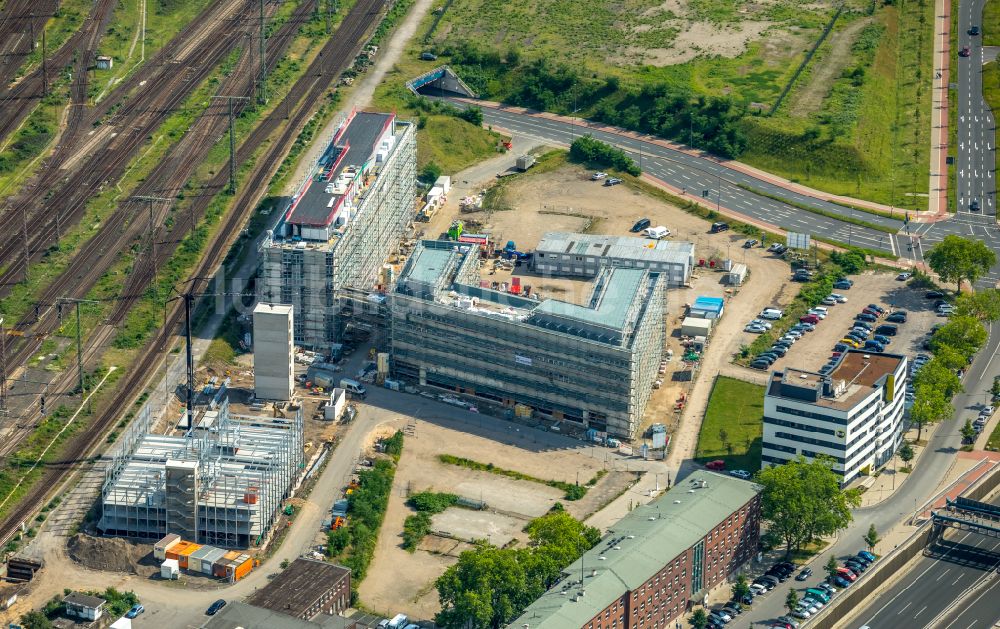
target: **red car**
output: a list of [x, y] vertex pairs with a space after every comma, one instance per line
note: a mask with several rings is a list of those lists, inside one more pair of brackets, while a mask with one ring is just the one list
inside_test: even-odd
[[808, 314], [800, 317], [799, 321], [803, 323], [818, 324], [820, 321], [819, 317], [815, 315]]
[[717, 471], [721, 471], [725, 469], [725, 460], [715, 460], [709, 462], [705, 464], [705, 467], [710, 470]]
[[840, 567], [836, 570], [840, 576], [852, 582], [853, 582], [857, 579], [857, 575], [849, 569], [845, 567]]
[[971, 51], [969, 46], [965, 46], [960, 50], [959, 55], [961, 57], [968, 57], [971, 55]]

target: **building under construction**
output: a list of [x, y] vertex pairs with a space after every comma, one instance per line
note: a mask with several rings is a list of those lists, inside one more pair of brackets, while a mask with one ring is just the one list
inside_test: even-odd
[[415, 210], [416, 158], [415, 130], [412, 124], [397, 120], [395, 114], [358, 112], [349, 116], [336, 132], [328, 147], [260, 247], [259, 300], [270, 303], [292, 304], [294, 311], [294, 343], [322, 351], [343, 340], [346, 323], [346, 304], [392, 282], [386, 275], [385, 262], [411, 223]]
[[302, 469], [303, 463], [303, 421], [301, 408], [289, 418], [238, 416], [230, 413], [228, 401], [224, 401], [212, 426], [208, 430], [189, 431], [188, 436], [171, 436], [148, 433], [150, 420], [148, 411], [138, 418], [122, 440], [106, 470], [101, 499], [102, 512], [98, 527], [105, 534], [148, 540], [159, 540], [169, 532], [201, 544], [210, 544], [230, 548], [245, 548], [261, 543]]
[[514, 408], [521, 405], [542, 416], [572, 422], [579, 427], [631, 439], [639, 425], [657, 373], [665, 341], [665, 276], [647, 269], [606, 267], [596, 277], [586, 306], [550, 299], [540, 301], [493, 290], [480, 280], [479, 246], [448, 241], [422, 241], [410, 257], [390, 298], [392, 369], [397, 376], [427, 385], [454, 390]]

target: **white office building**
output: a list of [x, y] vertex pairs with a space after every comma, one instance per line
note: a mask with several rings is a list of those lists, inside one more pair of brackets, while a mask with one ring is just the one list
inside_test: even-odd
[[258, 303], [253, 312], [254, 394], [257, 399], [268, 400], [291, 400], [294, 388], [294, 368], [293, 307], [289, 305]]
[[834, 471], [842, 475], [842, 483], [846, 485], [866, 469], [871, 473], [887, 463], [902, 441], [904, 404], [907, 373], [906, 356], [851, 350], [842, 355], [839, 364], [827, 375], [790, 368], [772, 373], [765, 392], [764, 407], [762, 466], [781, 464], [803, 455], [809, 460], [821, 454], [835, 459]]

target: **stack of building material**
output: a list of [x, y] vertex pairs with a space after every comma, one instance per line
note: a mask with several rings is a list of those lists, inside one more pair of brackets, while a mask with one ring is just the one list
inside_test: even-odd
[[24, 557], [13, 557], [8, 560], [7, 579], [11, 581], [30, 581], [36, 572], [42, 568], [44, 564], [41, 560], [36, 560]]

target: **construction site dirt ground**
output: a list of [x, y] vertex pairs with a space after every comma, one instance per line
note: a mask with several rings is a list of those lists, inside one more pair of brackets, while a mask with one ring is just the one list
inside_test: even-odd
[[[358, 593], [366, 608], [391, 615], [400, 611], [417, 618], [432, 618], [440, 608], [434, 582], [455, 561], [461, 551], [472, 548], [471, 540], [484, 539], [497, 546], [528, 540], [523, 528], [531, 520], [548, 512], [558, 501], [575, 517], [582, 519], [622, 493], [637, 476], [627, 470], [628, 461], [607, 449], [593, 447], [528, 449], [505, 443], [516, 439], [513, 432], [530, 430], [487, 418], [484, 425], [472, 431], [452, 428], [442, 422], [416, 420], [407, 434], [373, 561]], [[427, 490], [453, 493], [468, 499], [485, 502], [489, 507], [480, 511], [454, 507], [432, 517], [432, 530], [446, 533], [427, 536], [416, 552], [410, 553], [402, 548], [403, 520], [415, 512], [405, 504], [408, 495]], [[448, 454], [515, 471], [540, 479], [585, 484], [605, 469], [612, 470], [597, 481], [580, 501], [566, 501], [562, 491], [538, 482], [520, 480], [440, 462], [437, 456]]]

